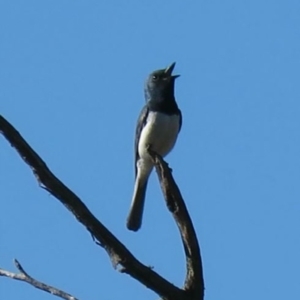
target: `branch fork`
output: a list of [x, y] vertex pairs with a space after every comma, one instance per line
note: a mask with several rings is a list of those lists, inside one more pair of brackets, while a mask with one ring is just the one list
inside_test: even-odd
[[[186, 259], [186, 276], [183, 288], [180, 288], [174, 285], [157, 273], [151, 268], [143, 264], [96, 218], [79, 197], [54, 175], [42, 159], [31, 147], [20, 134], [4, 117], [0, 115], [0, 132], [6, 139], [16, 150], [25, 163], [27, 163], [32, 170], [40, 186], [45, 189], [62, 203], [90, 233], [97, 245], [101, 246], [106, 251], [112, 262], [114, 267], [119, 269], [121, 273], [126, 273], [156, 293], [164, 300], [203, 300], [204, 296], [204, 283], [201, 257], [198, 240], [189, 214], [179, 189], [172, 175], [171, 170], [163, 159], [149, 148], [148, 151], [154, 163], [167, 206], [173, 217], [179, 229]], [[4, 276], [23, 281], [28, 283], [38, 288], [67, 300], [74, 300], [78, 299], [69, 294], [40, 282], [34, 279], [26, 273], [19, 262], [15, 260], [16, 266], [20, 273], [13, 273], [0, 269], [0, 276]]]

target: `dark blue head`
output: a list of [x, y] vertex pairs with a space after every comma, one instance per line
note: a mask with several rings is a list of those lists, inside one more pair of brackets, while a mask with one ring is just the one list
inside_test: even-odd
[[174, 93], [174, 87], [175, 79], [181, 75], [172, 75], [172, 72], [175, 66], [175, 62], [169, 66], [165, 69], [156, 70], [150, 74], [146, 81], [145, 86], [145, 95], [146, 101], [159, 101], [157, 102], [170, 101], [175, 100]]

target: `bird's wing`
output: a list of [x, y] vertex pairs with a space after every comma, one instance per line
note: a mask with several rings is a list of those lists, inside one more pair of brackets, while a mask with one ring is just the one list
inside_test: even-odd
[[181, 111], [178, 109], [179, 119], [179, 129], [178, 134], [180, 132], [182, 125], [183, 120]]
[[134, 159], [135, 165], [135, 177], [137, 174], [137, 168], [136, 164], [139, 158], [138, 150], [138, 146], [142, 130], [146, 123], [147, 117], [148, 117], [149, 109], [147, 105], [145, 105], [140, 114], [138, 120], [136, 128], [135, 139], [134, 149], [135, 153], [135, 161]]

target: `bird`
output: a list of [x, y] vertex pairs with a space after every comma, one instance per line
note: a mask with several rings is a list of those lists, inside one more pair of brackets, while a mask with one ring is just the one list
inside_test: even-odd
[[172, 75], [176, 63], [174, 62], [166, 68], [157, 70], [151, 73], [146, 80], [144, 90], [146, 103], [140, 113], [136, 126], [134, 148], [135, 178], [134, 190], [126, 225], [129, 230], [133, 231], [137, 231], [141, 228], [145, 199], [148, 179], [154, 166], [152, 161], [148, 153], [149, 148], [161, 156], [164, 157], [172, 150], [175, 144], [182, 125], [182, 114], [176, 102], [174, 93], [175, 85], [175, 80], [181, 75]]

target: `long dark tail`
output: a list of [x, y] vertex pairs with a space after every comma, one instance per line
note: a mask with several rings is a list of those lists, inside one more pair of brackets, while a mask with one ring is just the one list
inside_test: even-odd
[[134, 231], [138, 231], [141, 226], [142, 222], [143, 212], [144, 207], [145, 199], [147, 184], [147, 180], [143, 181], [138, 178], [136, 178], [135, 186], [134, 188], [134, 192], [128, 217], [127, 218], [127, 228], [130, 230]]

